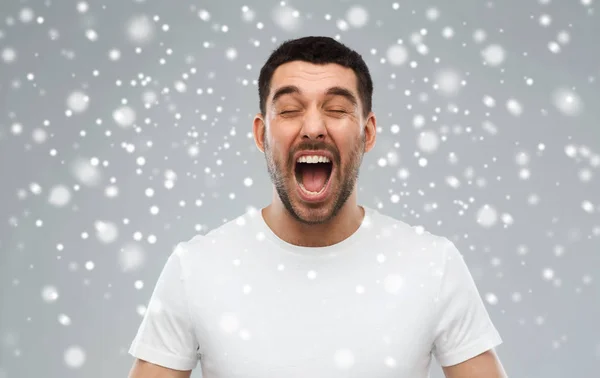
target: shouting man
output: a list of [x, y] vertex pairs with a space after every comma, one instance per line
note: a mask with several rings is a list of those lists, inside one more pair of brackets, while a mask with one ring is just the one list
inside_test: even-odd
[[203, 378], [428, 378], [433, 356], [448, 378], [502, 378], [506, 376], [493, 348], [503, 342], [487, 312], [463, 258], [452, 242], [357, 203], [356, 184], [363, 155], [374, 147], [376, 136], [376, 119], [372, 109], [373, 82], [361, 55], [329, 37], [307, 37], [284, 42], [272, 53], [261, 70], [258, 85], [261, 112], [254, 117], [253, 134], [258, 149], [263, 152], [274, 189], [271, 203], [257, 211], [250, 211], [208, 233], [178, 244], [163, 268], [129, 353], [136, 358], [129, 378], [188, 378], [199, 360]]

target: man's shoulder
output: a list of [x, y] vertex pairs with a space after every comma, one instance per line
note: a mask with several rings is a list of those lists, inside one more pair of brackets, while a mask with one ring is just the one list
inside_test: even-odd
[[373, 217], [372, 226], [378, 234], [389, 235], [397, 239], [402, 239], [407, 240], [421, 244], [421, 243], [428, 244], [435, 243], [433, 244], [445, 243], [446, 238], [429, 230], [424, 226], [415, 222], [404, 221], [400, 219], [377, 211], [372, 213], [375, 215]]
[[221, 243], [226, 242], [239, 241], [248, 236], [257, 233], [257, 225], [260, 220], [261, 215], [260, 210], [253, 207], [250, 207], [244, 212], [224, 222], [208, 231], [203, 237], [205, 241], [209, 241], [212, 243]]
[[446, 237], [431, 231], [425, 226], [414, 222], [405, 221], [398, 218], [375, 211], [373, 212], [371, 228], [372, 230], [371, 236], [383, 241], [385, 245], [395, 249], [402, 254], [408, 256], [422, 256], [428, 261], [434, 261], [439, 262], [444, 258], [445, 250], [452, 243]]
[[203, 234], [196, 234], [186, 240], [179, 242], [176, 247], [180, 256], [188, 256], [203, 251], [211, 250], [215, 245], [230, 242], [239, 242], [245, 234], [251, 233], [253, 228], [251, 224], [257, 215], [257, 211], [251, 209], [229, 220], [227, 220], [221, 224], [211, 229], [207, 232]]

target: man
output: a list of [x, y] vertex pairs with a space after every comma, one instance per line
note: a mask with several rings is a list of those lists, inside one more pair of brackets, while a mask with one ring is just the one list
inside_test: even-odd
[[372, 82], [367, 66], [359, 54], [328, 37], [308, 37], [285, 42], [271, 54], [259, 75], [260, 112], [254, 119], [253, 132], [256, 145], [265, 155], [268, 171], [274, 186], [272, 202], [258, 211], [250, 211], [206, 234], [178, 244], [163, 269], [129, 353], [136, 357], [130, 378], [185, 378], [200, 360], [203, 378], [286, 378], [307, 377], [427, 378], [433, 355], [448, 378], [497, 378], [506, 376], [493, 348], [502, 342], [485, 309], [472, 278], [458, 250], [448, 239], [430, 234], [357, 203], [356, 181], [363, 155], [374, 147], [376, 136], [376, 118], [371, 110]]

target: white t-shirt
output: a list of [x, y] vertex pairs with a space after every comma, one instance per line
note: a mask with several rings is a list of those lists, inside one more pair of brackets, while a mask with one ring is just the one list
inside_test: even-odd
[[198, 235], [177, 245], [167, 261], [155, 287], [143, 319], [129, 350], [132, 356], [172, 369], [191, 370], [200, 362], [203, 378], [353, 378], [428, 378], [433, 355], [442, 367], [460, 363], [502, 343], [502, 339], [492, 323], [462, 256], [449, 239], [436, 236], [365, 206], [365, 216], [360, 228], [348, 238], [332, 246], [312, 248], [292, 245], [277, 237], [265, 223], [260, 210], [250, 211], [202, 236]]

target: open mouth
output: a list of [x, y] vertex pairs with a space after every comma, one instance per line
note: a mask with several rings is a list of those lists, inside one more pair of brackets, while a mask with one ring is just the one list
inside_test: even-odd
[[301, 159], [302, 161], [295, 162], [295, 177], [299, 187], [305, 196], [311, 198], [323, 194], [328, 187], [328, 185], [333, 169], [333, 164], [328, 159], [318, 158], [309, 158], [307, 159]]

